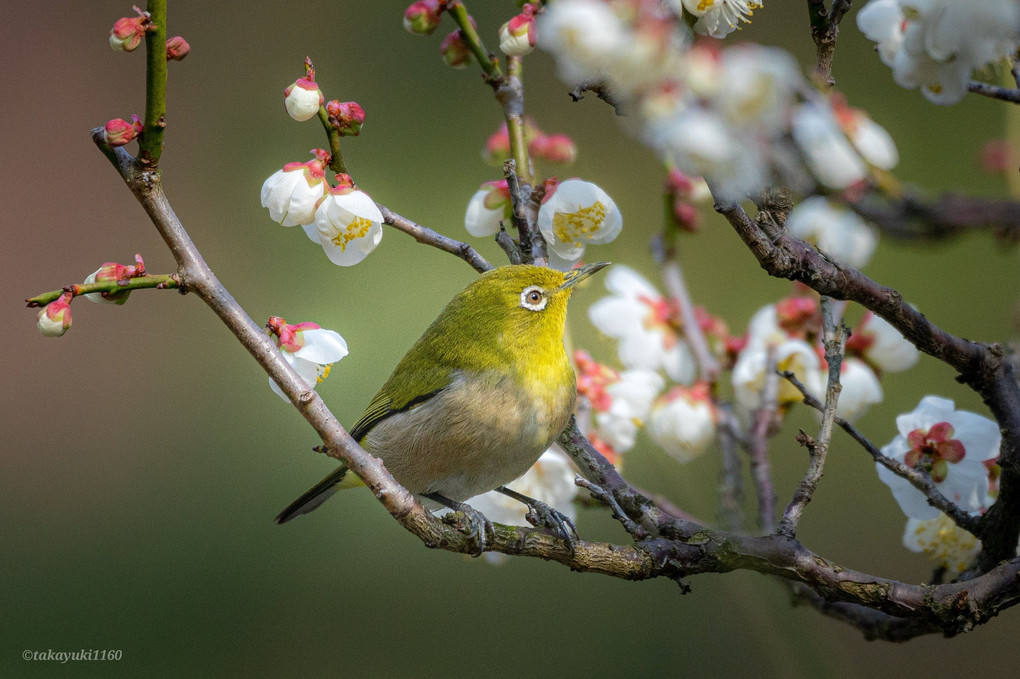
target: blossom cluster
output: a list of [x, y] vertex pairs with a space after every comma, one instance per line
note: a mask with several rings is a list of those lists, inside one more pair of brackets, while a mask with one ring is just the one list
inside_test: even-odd
[[838, 192], [866, 179], [872, 168], [890, 169], [898, 159], [890, 136], [859, 111], [853, 122], [841, 115], [840, 105], [814, 89], [803, 76], [793, 57], [783, 50], [746, 43], [724, 48], [716, 40], [694, 39], [680, 15], [695, 16], [694, 32], [721, 39], [749, 19], [759, 4], [742, 0], [693, 1], [608, 3], [597, 0], [559, 0], [538, 19], [539, 44], [555, 56], [561, 78], [571, 84], [604, 82], [626, 111], [640, 138], [659, 152], [665, 161], [689, 175], [706, 177], [723, 196], [738, 198], [776, 179], [806, 194], [818, 187]]
[[[351, 266], [364, 260], [381, 242], [383, 216], [374, 201], [356, 186], [348, 174], [336, 171], [333, 185], [327, 179], [327, 172], [334, 158], [323, 149], [313, 149], [314, 160], [288, 163], [264, 181], [261, 191], [261, 205], [269, 210], [270, 218], [283, 226], [301, 226], [310, 240], [321, 246], [328, 259], [339, 266]], [[294, 120], [305, 121], [320, 116], [334, 133], [340, 136], [355, 136], [359, 134], [365, 119], [364, 109], [355, 102], [326, 101], [315, 81], [314, 69], [309, 64], [305, 76], [298, 79], [284, 90], [285, 109]]]
[[906, 89], [918, 88], [929, 101], [938, 104], [955, 104], [965, 96], [973, 72], [1016, 53], [1020, 42], [1020, 6], [1013, 0], [973, 0], [967, 3], [956, 0], [870, 0], [857, 15], [857, 26], [875, 44], [881, 61], [891, 68], [895, 82]]

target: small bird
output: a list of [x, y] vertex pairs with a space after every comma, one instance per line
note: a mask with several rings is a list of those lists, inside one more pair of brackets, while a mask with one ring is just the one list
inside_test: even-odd
[[[400, 485], [422, 498], [463, 513], [468, 521], [467, 531], [481, 554], [491, 523], [462, 501], [493, 489], [528, 505], [530, 522], [548, 527], [572, 544], [570, 519], [547, 505], [504, 487], [525, 473], [566, 427], [576, 401], [576, 379], [563, 344], [567, 302], [576, 285], [609, 263], [592, 263], [564, 273], [549, 268], [526, 265], [503, 266], [483, 274], [457, 294], [403, 358], [349, 433], [366, 451], [380, 458]], [[315, 509], [340, 489], [363, 485], [343, 464], [283, 510], [275, 519], [279, 524]]]

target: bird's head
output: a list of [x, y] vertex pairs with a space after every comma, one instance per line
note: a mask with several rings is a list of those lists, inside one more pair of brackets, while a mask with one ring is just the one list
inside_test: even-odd
[[525, 265], [504, 266], [485, 273], [468, 286], [454, 301], [462, 322], [474, 336], [497, 334], [504, 345], [537, 343], [544, 339], [562, 341], [567, 302], [575, 286], [580, 282], [609, 264], [605, 262], [586, 265], [565, 273], [550, 268]]

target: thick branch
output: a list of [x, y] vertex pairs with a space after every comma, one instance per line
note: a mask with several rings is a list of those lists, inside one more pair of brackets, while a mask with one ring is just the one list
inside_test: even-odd
[[898, 238], [941, 240], [972, 230], [991, 230], [1010, 243], [1020, 240], [1020, 202], [1007, 199], [981, 198], [946, 194], [930, 199], [911, 193], [906, 193], [898, 198], [880, 198], [873, 193], [862, 198], [848, 201], [849, 206], [860, 215], [877, 226], [883, 232]]

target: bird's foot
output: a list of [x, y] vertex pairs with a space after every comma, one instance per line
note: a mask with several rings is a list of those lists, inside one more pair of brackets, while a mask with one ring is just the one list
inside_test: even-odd
[[460, 513], [462, 517], [457, 517], [456, 513], [448, 514], [443, 517], [444, 522], [454, 526], [471, 540], [475, 548], [472, 556], [477, 558], [485, 551], [489, 534], [494, 536], [494, 530], [491, 522], [479, 511], [466, 504], [455, 501], [437, 493], [429, 493], [422, 496]]
[[525, 519], [535, 527], [548, 529], [553, 535], [566, 541], [573, 553], [575, 546], [574, 537], [579, 538], [575, 525], [570, 518], [550, 505], [507, 488], [501, 485], [496, 491], [521, 502], [529, 507]]

